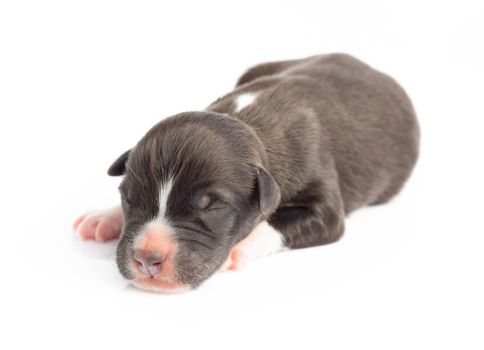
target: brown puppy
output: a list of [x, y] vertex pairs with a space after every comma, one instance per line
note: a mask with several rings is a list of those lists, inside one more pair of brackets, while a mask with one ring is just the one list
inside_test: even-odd
[[362, 206], [384, 203], [399, 192], [414, 167], [418, 155], [419, 129], [410, 100], [400, 86], [392, 79], [348, 55], [331, 54], [290, 61], [262, 64], [247, 71], [240, 79], [234, 91], [217, 100], [202, 112], [187, 112], [165, 119], [151, 129], [134, 148], [120, 156], [109, 169], [109, 175], [125, 175], [121, 187], [122, 207], [103, 212], [87, 214], [76, 221], [75, 226], [82, 238], [102, 241], [118, 237], [124, 224], [117, 252], [117, 261], [121, 274], [142, 288], [159, 291], [179, 291], [196, 287], [219, 269], [237, 269], [248, 259], [281, 250], [308, 247], [334, 242], [343, 235], [345, 215]]

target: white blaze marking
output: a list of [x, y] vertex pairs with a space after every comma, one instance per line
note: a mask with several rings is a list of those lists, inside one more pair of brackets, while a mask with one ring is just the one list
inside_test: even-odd
[[159, 197], [159, 208], [158, 212], [157, 219], [161, 221], [166, 221], [166, 216], [165, 218], [166, 213], [168, 197], [169, 197], [172, 187], [172, 178], [165, 183], [162, 183], [160, 188]]
[[156, 217], [149, 221], [144, 224], [141, 228], [133, 244], [136, 250], [141, 245], [145, 238], [148, 231], [153, 228], [158, 229], [170, 236], [173, 235], [174, 231], [173, 227], [170, 225], [169, 221], [166, 217], [167, 205], [168, 198], [170, 194], [172, 187], [172, 178], [165, 183], [162, 183], [160, 188], [158, 201], [159, 207], [158, 212]]
[[239, 112], [246, 107], [254, 102], [257, 97], [257, 94], [253, 93], [244, 93], [236, 97], [236, 108], [235, 112]]

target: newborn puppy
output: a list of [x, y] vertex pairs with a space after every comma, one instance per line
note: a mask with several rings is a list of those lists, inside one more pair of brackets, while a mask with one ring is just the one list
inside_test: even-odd
[[109, 176], [125, 175], [120, 187], [122, 206], [107, 211], [90, 213], [79, 218], [74, 225], [81, 238], [104, 241], [121, 236], [117, 249], [117, 264], [122, 275], [144, 289], [165, 292], [188, 290], [198, 286], [218, 270], [239, 269], [247, 260], [281, 250], [315, 246], [336, 242], [343, 235], [345, 215], [363, 206], [384, 203], [399, 192], [414, 167], [418, 155], [419, 129], [410, 100], [402, 89], [394, 80], [352, 57], [341, 54], [330, 54], [289, 61], [262, 64], [249, 69], [239, 80], [234, 90], [211, 104], [205, 111], [182, 113], [163, 120], [152, 128], [132, 149], [122, 154], [108, 170]]

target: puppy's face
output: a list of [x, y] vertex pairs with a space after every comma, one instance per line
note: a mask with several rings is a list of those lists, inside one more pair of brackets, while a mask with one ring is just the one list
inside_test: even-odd
[[125, 174], [120, 187], [125, 224], [117, 252], [117, 262], [121, 274], [141, 288], [165, 292], [181, 291], [197, 287], [217, 270], [227, 258], [233, 246], [248, 235], [251, 229], [263, 218], [268, 216], [278, 205], [280, 198], [279, 188], [273, 179], [261, 166], [257, 141], [240, 121], [213, 113], [186, 113], [165, 120], [157, 125], [130, 151], [122, 155], [108, 170], [111, 175]]

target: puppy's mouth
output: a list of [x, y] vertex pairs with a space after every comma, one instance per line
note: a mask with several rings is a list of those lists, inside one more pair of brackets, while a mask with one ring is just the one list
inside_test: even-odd
[[134, 285], [141, 289], [148, 291], [162, 293], [177, 293], [184, 292], [190, 290], [190, 286], [186, 284], [180, 283], [169, 279], [153, 276], [155, 277], [143, 277], [145, 278], [135, 277], [133, 280]]
[[186, 291], [191, 289], [189, 285], [177, 281], [174, 266], [170, 259], [166, 259], [169, 260], [164, 263], [164, 269], [155, 273], [151, 268], [145, 267], [135, 260], [130, 264], [131, 276], [131, 280], [136, 287], [147, 291], [163, 293], [176, 293]]
[[126, 250], [121, 250], [121, 259], [120, 270], [125, 277], [130, 280], [133, 284], [141, 289], [154, 292], [167, 293], [176, 293], [185, 291], [191, 289], [190, 285], [180, 281], [178, 276], [175, 259], [177, 255], [178, 247], [177, 241], [173, 239], [169, 229], [163, 226], [159, 227], [153, 224], [148, 226], [139, 234], [126, 254]]

